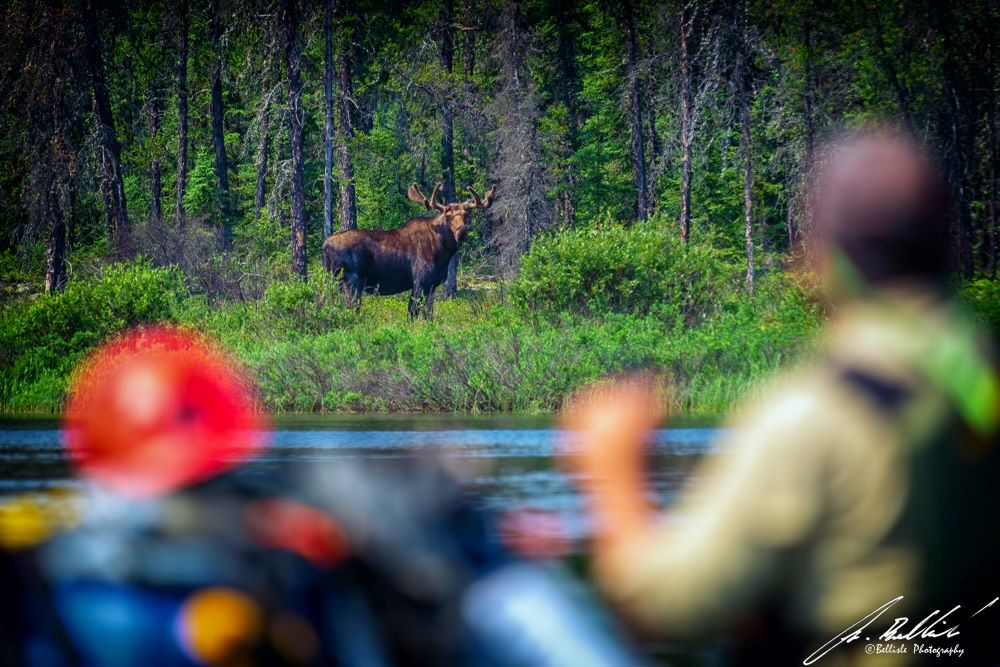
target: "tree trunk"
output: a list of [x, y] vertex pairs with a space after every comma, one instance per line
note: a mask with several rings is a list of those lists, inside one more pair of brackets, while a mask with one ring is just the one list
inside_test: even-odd
[[109, 217], [112, 227], [113, 238], [109, 239], [118, 257], [126, 257], [130, 244], [130, 229], [125, 192], [123, 168], [121, 160], [121, 148], [118, 140], [112, 111], [110, 91], [106, 76], [102, 55], [99, 19], [93, 0], [88, 0], [85, 6], [84, 17], [86, 40], [86, 58], [93, 89], [94, 105], [98, 123], [101, 156], [100, 158], [102, 179], [106, 185], [106, 203], [109, 207]]
[[222, 217], [222, 233], [221, 237], [223, 251], [228, 252], [232, 248], [233, 222], [233, 210], [228, 177], [229, 167], [225, 144], [224, 121], [224, 108], [222, 80], [224, 60], [224, 53], [222, 45], [222, 30], [219, 4], [220, 0], [212, 0], [210, 30], [215, 56], [215, 63], [212, 73], [211, 110], [215, 156], [215, 167], [219, 191], [220, 213]]
[[260, 141], [256, 163], [257, 169], [257, 178], [254, 203], [255, 211], [255, 219], [259, 220], [266, 202], [267, 188], [267, 175], [269, 166], [270, 140], [270, 114], [271, 92], [265, 94], [261, 116]]
[[890, 84], [897, 98], [901, 115], [907, 130], [910, 134], [915, 134], [910, 109], [908, 92], [899, 79], [897, 74], [892, 55], [888, 53], [885, 45], [878, 3], [873, 3], [873, 24], [875, 31], [876, 46], [884, 69]]
[[814, 160], [815, 146], [814, 96], [817, 89], [815, 78], [815, 71], [813, 63], [814, 54], [813, 49], [811, 25], [807, 18], [804, 25], [805, 66], [804, 81], [804, 120], [806, 132], [806, 146], [805, 163], [807, 169], [811, 169]]
[[[451, 203], [456, 201], [454, 149], [454, 114], [449, 102], [445, 101], [442, 107], [442, 149], [443, 195], [446, 202]], [[449, 80], [453, 72], [455, 45], [454, 16], [454, 0], [444, 0], [442, 5], [441, 24], [441, 64]], [[444, 293], [445, 298], [453, 298], [457, 291], [457, 270], [460, 256], [456, 252], [452, 257], [449, 264]]]
[[72, 180], [69, 185], [69, 216], [67, 222], [67, 248], [72, 249], [76, 247], [77, 243], [77, 233], [78, 199], [77, 186]]
[[[357, 229], [357, 206], [355, 181], [351, 151], [353, 140], [353, 126], [351, 120], [350, 106], [353, 102], [352, 67], [351, 41], [345, 38], [345, 31], [342, 24], [340, 30], [341, 43], [337, 55], [339, 111], [337, 158], [339, 168], [341, 205], [341, 230]], [[336, 12], [342, 18], [348, 14], [347, 0], [337, 0]]]
[[991, 277], [995, 279], [997, 275], [997, 233], [997, 162], [998, 158], [997, 123], [997, 115], [995, 73], [995, 46], [991, 32], [990, 42], [987, 50], [988, 70], [988, 80], [987, 84], [988, 96], [987, 108], [988, 138], [988, 219], [989, 259], [989, 272]]
[[46, 248], [46, 269], [44, 289], [47, 294], [55, 294], [63, 289], [66, 281], [65, 264], [66, 236], [67, 232], [65, 218], [59, 202], [54, 184], [50, 195], [49, 214], [52, 220], [50, 235]]
[[627, 54], [628, 60], [628, 80], [629, 100], [632, 119], [633, 145], [633, 156], [637, 193], [637, 216], [639, 220], [646, 220], [649, 213], [647, 179], [642, 112], [643, 106], [637, 71], [636, 73], [638, 47], [632, 0], [625, 0], [624, 4]]
[[789, 252], [794, 252], [797, 243], [798, 235], [796, 219], [797, 182], [794, 176], [790, 172], [786, 179], [786, 231], [788, 242], [788, 248]]
[[187, 221], [185, 201], [188, 167], [188, 99], [187, 78], [189, 43], [189, 0], [181, 0], [179, 7], [180, 17], [179, 36], [180, 44], [177, 70], [178, 110], [179, 127], [178, 132], [178, 155], [176, 201], [176, 221], [179, 229], [184, 229]]
[[690, 236], [691, 210], [692, 160], [693, 123], [692, 82], [689, 41], [691, 21], [687, 0], [683, 0], [680, 16], [681, 94], [681, 136], [682, 158], [682, 174], [680, 200], [680, 216], [679, 221], [681, 243], [687, 244]]
[[323, 233], [325, 239], [333, 233], [334, 202], [333, 179], [333, 136], [335, 131], [334, 118], [334, 99], [333, 95], [334, 69], [333, 19], [334, 7], [334, 0], [327, 0], [325, 14], [324, 28], [325, 46], [325, 67], [324, 86], [325, 108], [324, 143], [324, 219]]
[[102, 178], [100, 184], [101, 195], [103, 202], [103, 219], [105, 230], [105, 234], [108, 241], [109, 250], [114, 249], [115, 227], [113, 212], [112, 194], [110, 184], [108, 181]]
[[[813, 65], [814, 53], [810, 19], [806, 17], [803, 24], [803, 37], [805, 68], [803, 75], [803, 118], [806, 140], [804, 162], [804, 170], [807, 174], [813, 167], [816, 141], [814, 99], [818, 87], [815, 78], [815, 70]], [[790, 167], [786, 182], [786, 230], [789, 250], [793, 250], [798, 242], [798, 226], [796, 220], [796, 207], [799, 196], [798, 190], [801, 179], [794, 175], [794, 170]], [[803, 207], [808, 209], [808, 201]]]
[[304, 155], [303, 139], [304, 113], [301, 102], [302, 87], [301, 70], [302, 46], [299, 31], [299, 19], [295, 0], [284, 0], [282, 16], [285, 30], [285, 59], [288, 83], [288, 101], [290, 120], [290, 136], [292, 167], [291, 212], [292, 272], [304, 279], [307, 277]]
[[547, 201], [539, 128], [541, 114], [536, 85], [526, 61], [526, 31], [522, 22], [521, 3], [516, 0], [504, 4], [499, 21], [499, 37], [496, 44], [496, 52], [500, 60], [500, 87], [494, 102], [496, 113], [502, 120], [496, 132], [496, 156], [493, 169], [493, 180], [499, 191], [514, 194], [499, 197], [492, 207], [492, 226], [488, 243], [497, 249], [498, 267], [506, 278], [516, 274], [521, 258], [530, 251], [537, 234], [548, 225], [551, 211]]
[[154, 155], [151, 165], [151, 196], [150, 227], [158, 233], [162, 228], [163, 217], [162, 198], [162, 172], [159, 147], [156, 143], [162, 124], [163, 108], [162, 97], [162, 90], [160, 86], [154, 85], [152, 90], [149, 110], [150, 136], [153, 147]]
[[[463, 50], [464, 72], [467, 79], [473, 76], [475, 69], [475, 49], [476, 43], [475, 30], [470, 29], [463, 32], [464, 41], [463, 46]], [[471, 0], [465, 0], [464, 7], [464, 16], [463, 20], [467, 27], [471, 27], [474, 23], [474, 14]]]
[[975, 138], [970, 131], [976, 124], [970, 117], [977, 104], [972, 90], [965, 86], [960, 68], [953, 58], [957, 46], [953, 42], [952, 35], [954, 28], [950, 15], [951, 7], [945, 7], [935, 14], [937, 31], [943, 39], [943, 54], [941, 65], [949, 106], [948, 113], [942, 119], [950, 143], [949, 160], [949, 170], [954, 189], [959, 217], [958, 221], [959, 255], [962, 273], [965, 279], [971, 279], [975, 273], [974, 246], [974, 233], [972, 225], [970, 167], [974, 162]]
[[[658, 164], [661, 154], [661, 144], [656, 125], [657, 114], [656, 85], [656, 79], [650, 66], [645, 82], [646, 88], [645, 93], [644, 114], [646, 126], [645, 131], [648, 149], [647, 202], [647, 216], [653, 216], [656, 211], [656, 184], [658, 169]], [[652, 39], [647, 43], [647, 60], [651, 63], [655, 61], [655, 55]]]
[[740, 78], [740, 98], [739, 102], [742, 131], [741, 146], [744, 163], [744, 196], [745, 218], [745, 239], [747, 259], [747, 265], [746, 282], [748, 291], [753, 294], [755, 287], [755, 253], [753, 228], [754, 214], [753, 185], [753, 169], [751, 143], [750, 90], [745, 71]]
[[569, 159], [575, 154], [578, 143], [579, 119], [575, 89], [576, 75], [576, 48], [571, 27], [570, 5], [560, 2], [558, 19], [559, 42], [557, 54], [562, 102], [566, 108], [568, 117], [567, 138], [568, 142], [566, 160], [563, 170], [564, 175], [563, 192], [559, 204], [561, 224], [567, 228], [575, 223], [576, 209], [575, 194], [576, 174]]

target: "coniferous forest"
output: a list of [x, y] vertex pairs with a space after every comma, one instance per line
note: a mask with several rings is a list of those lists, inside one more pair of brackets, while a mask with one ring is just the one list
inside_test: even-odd
[[[557, 409], [572, 390], [607, 373], [652, 367], [670, 378], [677, 410], [723, 411], [759, 380], [806, 348], [825, 312], [812, 280], [798, 269], [808, 231], [808, 174], [828, 139], [873, 122], [892, 124], [928, 143], [941, 162], [952, 189], [955, 285], [992, 324], [1000, 323], [997, 222], [1000, 6], [987, 0], [945, 2], [642, 0], [573, 3], [544, 0], [9, 0], [2, 11], [0, 58], [0, 411], [59, 411], [72, 369], [93, 346], [132, 325], [163, 321], [200, 329], [220, 339], [255, 373], [266, 406], [287, 411], [543, 411]], [[403, 297], [367, 296], [351, 308], [322, 263], [323, 239], [342, 229], [395, 229], [427, 211], [406, 196], [411, 183], [429, 194], [440, 181], [439, 202], [471, 201], [496, 186], [493, 206], [469, 214], [469, 233], [438, 291], [435, 320], [410, 322]]]

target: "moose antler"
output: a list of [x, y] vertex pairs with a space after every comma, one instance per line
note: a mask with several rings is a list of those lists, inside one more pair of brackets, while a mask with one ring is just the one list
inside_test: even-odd
[[496, 192], [496, 186], [494, 185], [487, 193], [484, 201], [480, 198], [474, 189], [470, 186], [467, 188], [472, 198], [472, 200], [463, 204], [466, 209], [486, 209], [491, 206]]
[[443, 184], [440, 181], [435, 184], [429, 199], [423, 194], [415, 183], [411, 184], [408, 190], [407, 195], [410, 200], [418, 204], [425, 206], [428, 210], [432, 209], [445, 210], [445, 206], [437, 202], [436, 199]]

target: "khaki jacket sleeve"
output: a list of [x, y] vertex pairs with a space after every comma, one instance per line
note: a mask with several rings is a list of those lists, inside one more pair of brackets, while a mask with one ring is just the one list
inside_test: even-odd
[[709, 457], [698, 469], [671, 519], [648, 541], [623, 555], [624, 573], [607, 583], [610, 594], [641, 619], [680, 637], [700, 635], [756, 602], [765, 591], [772, 590], [816, 525], [823, 510], [824, 454], [832, 425], [824, 423], [815, 392], [784, 392], [764, 409], [750, 412], [750, 418], [734, 425], [732, 438], [723, 444], [721, 453]]

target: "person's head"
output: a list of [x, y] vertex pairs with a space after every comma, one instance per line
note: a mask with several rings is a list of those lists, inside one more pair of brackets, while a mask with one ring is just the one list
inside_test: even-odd
[[250, 378], [215, 344], [200, 335], [177, 328], [149, 327], [132, 330], [98, 348], [75, 372], [67, 405], [65, 421], [65, 444], [77, 471], [83, 476], [125, 496], [158, 497], [222, 474], [248, 461], [268, 444], [267, 419], [256, 411]]
[[948, 196], [944, 179], [924, 147], [910, 137], [892, 130], [879, 128], [853, 134], [831, 145], [822, 164], [814, 173], [812, 204], [813, 235], [821, 271], [844, 288], [845, 273], [852, 273], [854, 280], [874, 289], [897, 283], [939, 284], [949, 272]]

